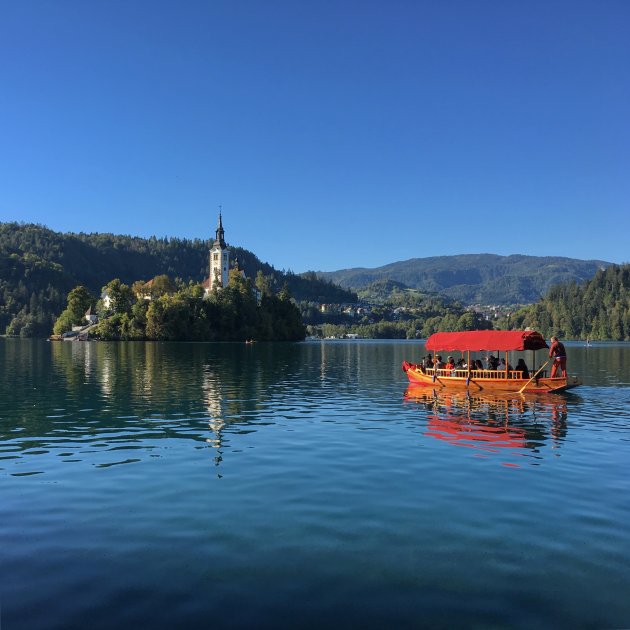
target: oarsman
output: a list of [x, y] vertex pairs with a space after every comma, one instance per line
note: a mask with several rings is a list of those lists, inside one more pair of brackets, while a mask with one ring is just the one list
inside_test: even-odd
[[551, 378], [557, 377], [559, 370], [564, 378], [567, 375], [566, 368], [567, 357], [565, 348], [562, 342], [559, 341], [557, 336], [552, 336], [551, 339], [552, 344], [549, 351], [549, 357], [554, 359], [551, 370]]

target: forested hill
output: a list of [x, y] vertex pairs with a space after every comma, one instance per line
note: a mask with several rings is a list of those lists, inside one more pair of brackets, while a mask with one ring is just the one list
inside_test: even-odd
[[[108, 234], [61, 234], [39, 225], [11, 223], [0, 223], [0, 333], [19, 334], [26, 336], [48, 336], [54, 320], [65, 307], [67, 293], [77, 285], [84, 285], [96, 295], [111, 280], [117, 278], [127, 284], [164, 274], [187, 281], [201, 282], [208, 274], [208, 258], [210, 241], [173, 238], [145, 238]], [[299, 275], [277, 271], [271, 265], [261, 262], [253, 253], [231, 245], [231, 257], [248, 276], [254, 279], [259, 270], [272, 278], [272, 285], [279, 290], [286, 281], [291, 294], [298, 300], [304, 300], [336, 303], [356, 301], [355, 294], [316, 277], [314, 273]]]
[[393, 263], [373, 269], [360, 268], [340, 270], [332, 272], [318, 272], [318, 276], [350, 289], [361, 290], [376, 281], [386, 279], [401, 283], [410, 288], [442, 294], [466, 304], [528, 304], [537, 301], [554, 285], [591, 279], [599, 269], [605, 268], [612, 263], [596, 260], [582, 260], [560, 257], [540, 257], [520, 255], [502, 256], [490, 254], [473, 254], [419, 258]]
[[522, 309], [511, 315], [509, 324], [511, 329], [519, 329], [529, 326], [548, 336], [554, 334], [571, 339], [582, 339], [626, 341], [630, 340], [630, 265], [613, 265], [598, 272], [591, 280], [580, 285], [573, 283], [552, 287], [545, 297], [535, 304]]

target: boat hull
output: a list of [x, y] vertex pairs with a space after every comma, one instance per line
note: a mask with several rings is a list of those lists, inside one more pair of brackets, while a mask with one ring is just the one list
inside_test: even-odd
[[402, 366], [407, 375], [411, 385], [445, 389], [475, 392], [541, 393], [555, 393], [569, 390], [581, 384], [580, 379], [576, 376], [558, 377], [554, 378], [542, 377], [532, 379], [499, 377], [497, 371], [487, 375], [477, 372], [467, 376], [454, 376], [446, 375], [446, 370], [424, 370], [418, 366], [405, 361]]

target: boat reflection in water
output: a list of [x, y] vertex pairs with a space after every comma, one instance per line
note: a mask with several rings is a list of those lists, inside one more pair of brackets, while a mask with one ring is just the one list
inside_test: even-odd
[[[545, 396], [504, 394], [489, 394], [485, 395], [429, 390], [425, 387], [409, 386], [405, 393], [405, 401], [419, 403], [429, 411], [425, 435], [459, 446], [478, 450], [480, 455], [490, 455], [511, 450], [515, 456], [532, 455], [542, 457], [543, 448], [550, 445], [554, 449], [558, 449], [566, 436], [568, 412], [566, 400], [562, 397], [549, 395]], [[506, 466], [516, 466], [512, 463]]]

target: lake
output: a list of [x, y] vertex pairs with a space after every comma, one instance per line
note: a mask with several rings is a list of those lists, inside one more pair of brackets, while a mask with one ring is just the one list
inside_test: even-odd
[[43, 628], [402, 627], [600, 628], [630, 626], [630, 346], [622, 344], [567, 345], [569, 373], [580, 373], [585, 385], [561, 396], [502, 399], [408, 392], [402, 359], [417, 361], [425, 348], [417, 342], [335, 341], [282, 344], [53, 343], [0, 338], [0, 624], [3, 629]]

